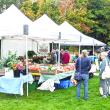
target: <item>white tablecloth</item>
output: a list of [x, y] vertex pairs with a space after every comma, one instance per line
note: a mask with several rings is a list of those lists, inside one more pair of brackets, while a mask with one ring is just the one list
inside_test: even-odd
[[40, 77], [39, 82], [37, 83], [41, 83], [49, 79], [55, 80], [53, 81], [56, 83], [60, 83], [60, 80], [73, 75], [75, 71], [67, 71], [69, 72], [58, 73], [60, 74], [50, 75], [46, 74], [45, 76], [45, 74], [41, 74]]
[[33, 78], [31, 74], [26, 75], [22, 75], [21, 73], [20, 78], [14, 78], [13, 76], [9, 77], [10, 76], [4, 76], [0, 77], [0, 92], [12, 94], [18, 94], [23, 95], [23, 84], [27, 82], [33, 82]]

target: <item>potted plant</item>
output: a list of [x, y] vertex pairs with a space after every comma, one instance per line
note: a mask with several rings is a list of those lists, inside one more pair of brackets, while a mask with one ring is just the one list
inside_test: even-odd
[[[20, 77], [20, 71], [18, 69], [18, 64], [17, 66], [18, 62], [18, 58], [15, 51], [15, 53], [12, 53], [10, 50], [7, 57], [3, 59], [4, 61], [4, 67], [6, 67], [10, 69], [13, 69], [14, 73], [15, 78], [16, 77]], [[15, 75], [16, 73], [17, 75], [18, 76]]]
[[14, 77], [20, 77], [20, 73], [23, 73], [21, 74], [26, 75], [26, 71], [25, 67], [22, 62], [18, 62], [17, 64], [13, 64], [12, 68], [13, 68], [14, 73]]
[[20, 70], [18, 68], [18, 64], [13, 64], [12, 69], [13, 67], [14, 77], [20, 77]]
[[5, 59], [4, 57], [4, 67], [8, 67], [9, 69], [13, 69], [13, 64], [17, 64], [18, 62], [18, 58], [16, 54], [17, 53], [11, 53], [13, 52], [9, 51], [8, 55]]

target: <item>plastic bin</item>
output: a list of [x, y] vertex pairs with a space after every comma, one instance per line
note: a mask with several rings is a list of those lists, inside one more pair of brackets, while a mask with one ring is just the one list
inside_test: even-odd
[[70, 81], [70, 80], [65, 79], [67, 80], [63, 79], [65, 80], [60, 80], [60, 84], [55, 84], [55, 87], [56, 89], [63, 88], [61, 89], [66, 88], [73, 86], [73, 85]]

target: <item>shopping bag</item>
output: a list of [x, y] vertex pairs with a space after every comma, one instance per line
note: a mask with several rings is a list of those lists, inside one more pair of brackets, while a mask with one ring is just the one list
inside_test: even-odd
[[102, 79], [105, 79], [110, 78], [110, 68], [107, 64], [105, 67], [105, 69], [102, 74]]
[[74, 76], [74, 79], [78, 81], [82, 80], [82, 77], [80, 72], [76, 72]]

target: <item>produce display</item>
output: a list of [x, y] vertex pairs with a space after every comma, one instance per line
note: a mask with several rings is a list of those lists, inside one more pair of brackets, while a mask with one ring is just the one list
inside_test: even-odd
[[58, 73], [66, 72], [74, 70], [74, 64], [72, 63], [73, 64], [63, 65], [58, 66], [54, 65], [39, 65], [41, 64], [34, 65], [29, 65], [29, 72], [34, 73], [48, 74], [60, 74]]

